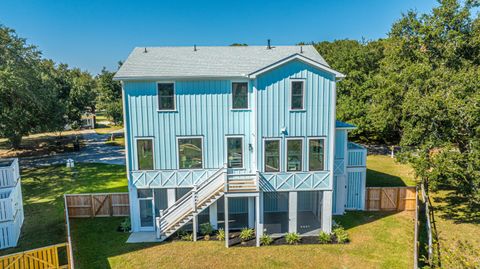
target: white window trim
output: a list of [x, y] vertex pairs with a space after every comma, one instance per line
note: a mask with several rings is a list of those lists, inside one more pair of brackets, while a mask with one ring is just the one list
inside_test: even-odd
[[[232, 80], [230, 84], [230, 106], [230, 110], [233, 111], [247, 111], [251, 110], [250, 90], [250, 82], [247, 80]], [[248, 105], [247, 108], [233, 108], [233, 83], [247, 83], [247, 101]]]
[[[277, 174], [282, 172], [283, 165], [282, 164], [282, 139], [280, 138], [263, 138], [263, 142], [262, 155], [263, 159], [262, 170], [264, 173], [275, 173]], [[265, 156], [266, 151], [266, 147], [265, 145], [267, 141], [278, 141], [279, 143], [279, 171], [277, 172], [266, 172], [265, 168], [266, 164], [266, 160]]]
[[[285, 138], [285, 153], [284, 151], [285, 158], [284, 163], [285, 161], [285, 172], [290, 173], [298, 173], [307, 171], [305, 168], [305, 138], [303, 137], [289, 137]], [[299, 171], [288, 171], [288, 141], [290, 140], [301, 140], [302, 142], [302, 159], [301, 170]]]
[[[198, 136], [177, 136], [176, 139], [176, 145], [177, 165], [177, 169], [182, 171], [195, 170], [201, 170], [205, 169], [205, 152], [204, 141], [204, 137], [200, 135], [201, 136], [197, 135]], [[191, 139], [193, 138], [199, 138], [201, 139], [202, 151], [202, 167], [200, 168], [192, 168], [190, 169], [180, 168], [180, 164], [179, 145], [179, 140], [184, 139]]]
[[[289, 103], [289, 111], [295, 112], [299, 112], [306, 111], [306, 102], [305, 104], [306, 98], [306, 79], [304, 78], [290, 78], [290, 82], [289, 97], [288, 105]], [[292, 101], [293, 89], [293, 85], [292, 87], [293, 82], [303, 82], [302, 85], [303, 85], [302, 90], [303, 95], [302, 108], [300, 109], [296, 109], [292, 108]]]
[[[176, 98], [176, 82], [174, 81], [156, 81], [156, 91], [157, 101], [157, 112], [175, 112], [177, 111]], [[158, 84], [171, 84], [169, 83], [173, 83], [173, 105], [174, 105], [173, 109], [160, 109], [159, 96]]]
[[245, 169], [245, 140], [243, 135], [226, 135], [225, 138], [225, 152], [227, 167], [228, 165], [228, 138], [241, 138], [242, 140], [242, 148], [241, 146], [242, 152], [242, 167], [236, 167], [232, 168], [228, 167], [228, 169], [235, 169], [233, 170], [240, 169]]
[[[138, 205], [138, 213], [139, 223], [139, 227], [141, 231], [150, 231], [153, 229], [155, 229], [155, 207], [154, 196], [154, 192], [152, 188], [137, 188], [137, 193], [136, 193]], [[152, 220], [153, 225], [151, 226], [142, 226], [141, 223], [141, 218], [140, 201], [143, 201], [150, 201], [152, 205], [152, 214], [153, 222]], [[142, 190], [143, 189], [150, 189], [152, 192], [152, 197], [143, 198], [139, 198], [138, 195], [138, 190]]]
[[[135, 170], [140, 171], [151, 171], [156, 170], [155, 153], [155, 141], [154, 137], [150, 136], [146, 136], [144, 137], [140, 136], [136, 136], [135, 138], [134, 136], [134, 154], [136, 162], [133, 164], [135, 168]], [[153, 170], [139, 170], [138, 157], [138, 140], [151, 140], [152, 142], [152, 148], [153, 166]]]
[[[326, 137], [308, 137], [307, 140], [306, 151], [307, 149], [307, 155], [306, 157], [307, 161], [306, 165], [308, 173], [309, 172], [316, 172], [327, 171], [326, 166], [326, 162], [327, 160], [326, 155], [327, 157], [327, 153], [326, 146], [327, 148], [326, 141]], [[310, 170], [309, 164], [310, 156], [309, 148], [310, 140], [323, 140], [324, 153], [323, 156], [323, 170]]]

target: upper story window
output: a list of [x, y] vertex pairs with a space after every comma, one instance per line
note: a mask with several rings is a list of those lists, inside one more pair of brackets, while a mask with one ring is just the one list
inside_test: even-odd
[[203, 168], [203, 163], [202, 138], [178, 138], [178, 157], [179, 169], [198, 169]]
[[159, 83], [157, 84], [158, 94], [158, 110], [175, 110], [175, 93], [174, 84], [175, 83], [172, 82], [168, 83]]
[[320, 171], [324, 170], [324, 139], [309, 139], [308, 151], [309, 157], [308, 155], [309, 163], [309, 171]]
[[291, 110], [303, 110], [304, 108], [304, 94], [305, 96], [304, 87], [304, 81], [302, 80], [292, 80], [291, 83]]
[[264, 143], [264, 171], [267, 172], [279, 172], [280, 170], [280, 142], [279, 138], [274, 140], [265, 140]]
[[249, 108], [248, 95], [248, 83], [246, 82], [233, 82], [232, 85], [232, 109], [247, 109]]
[[241, 137], [227, 137], [227, 162], [228, 168], [243, 168], [243, 138]]
[[287, 142], [287, 171], [302, 171], [303, 147], [303, 140], [301, 139], [288, 139]]
[[153, 170], [154, 168], [153, 153], [153, 139], [149, 138], [140, 138], [136, 140], [137, 158], [137, 164], [138, 170]]

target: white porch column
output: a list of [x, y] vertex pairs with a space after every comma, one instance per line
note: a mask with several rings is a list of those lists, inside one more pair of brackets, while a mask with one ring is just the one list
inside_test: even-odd
[[248, 228], [254, 228], [255, 226], [255, 197], [248, 197]]
[[167, 207], [169, 207], [171, 206], [175, 203], [176, 199], [176, 193], [175, 189], [167, 189]]
[[290, 192], [289, 193], [289, 212], [288, 210], [289, 218], [288, 230], [290, 233], [295, 232], [296, 234], [297, 230], [297, 201], [298, 193], [293, 191], [292, 191]]
[[228, 249], [229, 245], [229, 218], [228, 201], [228, 197], [226, 196], [224, 196], [224, 216], [225, 240], [225, 245]]
[[218, 216], [217, 201], [216, 201], [210, 205], [209, 208], [209, 221], [215, 231], [216, 230], [218, 229]]
[[322, 196], [323, 198], [322, 205], [321, 220], [322, 230], [327, 233], [331, 233], [332, 227], [332, 196], [333, 191], [323, 191], [323, 195]]
[[193, 219], [192, 223], [193, 235], [193, 241], [196, 242], [197, 240], [197, 231], [198, 221], [198, 217], [197, 213], [195, 213]]
[[264, 229], [264, 194], [261, 190], [259, 193], [258, 213], [259, 214], [258, 221], [258, 226], [257, 228], [260, 232], [260, 236], [263, 235]]
[[260, 245], [260, 238], [262, 235], [264, 230], [260, 229], [260, 197], [258, 196], [255, 197], [256, 213], [256, 225], [255, 229], [256, 235], [256, 246], [259, 247]]

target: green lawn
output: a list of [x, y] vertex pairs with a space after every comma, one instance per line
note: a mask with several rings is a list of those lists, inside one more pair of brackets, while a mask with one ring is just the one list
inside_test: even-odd
[[125, 138], [123, 137], [115, 137], [113, 141], [111, 140], [106, 141], [106, 144], [117, 146], [125, 147]]
[[123, 218], [76, 219], [72, 221], [72, 234], [75, 245], [76, 268], [223, 268], [227, 265], [233, 268], [411, 268], [413, 259], [412, 251], [413, 247], [413, 222], [412, 215], [405, 212], [396, 214], [381, 212], [350, 212], [343, 216], [335, 217], [336, 221], [342, 224], [350, 234], [351, 243], [344, 245], [313, 245], [254, 247], [244, 248], [232, 248], [226, 249], [223, 242], [213, 241], [183, 242], [176, 241], [159, 244], [125, 244], [128, 234], [115, 231]]
[[127, 184], [125, 166], [100, 164], [77, 164], [73, 171], [63, 166], [54, 166], [24, 170], [21, 171], [22, 181], [22, 189], [25, 215], [25, 219], [18, 247], [0, 251], [0, 255], [16, 252], [49, 245], [66, 241], [64, 218], [64, 206], [63, 193], [70, 193], [93, 192], [114, 192], [127, 191]]
[[415, 186], [416, 182], [414, 177], [414, 173], [412, 169], [409, 165], [399, 163], [392, 158], [388, 156], [380, 155], [367, 155], [367, 178], [366, 183], [367, 187], [386, 187], [409, 186]]

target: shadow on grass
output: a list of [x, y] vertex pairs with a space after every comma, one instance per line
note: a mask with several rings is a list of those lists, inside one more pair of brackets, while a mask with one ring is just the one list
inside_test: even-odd
[[476, 210], [469, 207], [470, 200], [466, 197], [457, 196], [454, 191], [448, 191], [442, 196], [434, 196], [433, 199], [435, 207], [436, 216], [445, 219], [452, 220], [455, 224], [463, 223], [467, 223], [480, 224], [480, 209]]
[[369, 187], [402, 187], [407, 185], [405, 183], [400, 177], [374, 170], [370, 169], [367, 169], [366, 182], [366, 186]]
[[400, 213], [395, 211], [381, 211], [383, 212], [375, 211], [348, 211], [345, 215], [337, 216], [333, 217], [336, 223], [343, 227], [347, 230], [355, 227], [364, 225], [395, 214]]

